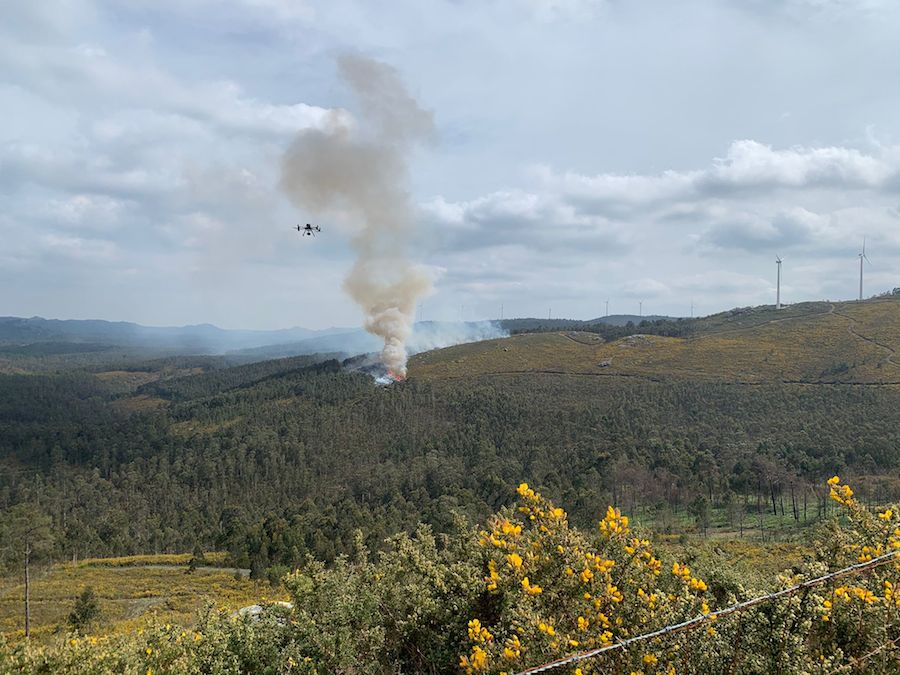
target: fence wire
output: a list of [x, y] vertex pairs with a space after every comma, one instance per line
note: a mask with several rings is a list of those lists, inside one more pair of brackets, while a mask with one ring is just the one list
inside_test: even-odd
[[737, 603], [728, 607], [675, 624], [667, 626], [652, 632], [636, 636], [602, 647], [578, 653], [521, 671], [516, 675], [529, 675], [546, 672], [562, 667], [597, 657], [614, 651], [626, 649], [634, 644], [684, 631], [691, 630], [707, 623], [714, 621], [719, 617], [735, 613], [827, 582], [842, 577], [870, 570], [890, 562], [900, 554], [900, 550], [895, 550], [867, 561], [856, 564], [775, 592]]

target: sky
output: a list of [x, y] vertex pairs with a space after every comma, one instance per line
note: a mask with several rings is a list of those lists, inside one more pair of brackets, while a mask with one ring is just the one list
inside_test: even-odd
[[[900, 287], [900, 3], [887, 0], [398, 0], [386, 4], [354, 0], [14, 0], [4, 5], [0, 36], [0, 315], [126, 320], [151, 325], [211, 323], [228, 328], [358, 326], [363, 314], [341, 288], [355, 256], [347, 226], [300, 210], [279, 188], [282, 157], [303, 130], [325, 129], [335, 113], [351, 120], [361, 113], [336, 64], [346, 53], [380, 61], [394, 68], [420, 106], [433, 114], [435, 136], [411, 155], [406, 185], [417, 223], [410, 254], [434, 278], [434, 293], [419, 303], [418, 319], [445, 320], [548, 316], [587, 319], [612, 313], [689, 315], [775, 302], [776, 255], [783, 257], [782, 300], [852, 299], [858, 292], [858, 252], [867, 238], [866, 296]], [[294, 224], [320, 223], [322, 235], [299, 238]]]

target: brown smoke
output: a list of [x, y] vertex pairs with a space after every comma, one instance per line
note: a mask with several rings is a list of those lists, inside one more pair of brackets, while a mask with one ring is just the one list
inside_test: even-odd
[[409, 195], [405, 187], [407, 179], [407, 157], [415, 145], [429, 139], [434, 133], [432, 113], [422, 109], [406, 90], [396, 71], [385, 64], [361, 57], [346, 55], [338, 59], [339, 73], [357, 96], [360, 118], [352, 121], [345, 114], [334, 113], [329, 130], [305, 130], [294, 140], [283, 158], [281, 186], [293, 203], [316, 214], [331, 215], [353, 224], [353, 245], [359, 257], [344, 282], [344, 288], [366, 313], [365, 329], [384, 339], [382, 358], [386, 367], [398, 377], [406, 377], [406, 342], [412, 330], [417, 299], [431, 291], [431, 280], [424, 270], [410, 261], [408, 247], [415, 226]]

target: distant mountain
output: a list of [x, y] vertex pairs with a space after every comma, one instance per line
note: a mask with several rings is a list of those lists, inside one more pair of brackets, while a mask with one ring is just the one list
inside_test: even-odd
[[128, 322], [112, 322], [100, 320], [58, 320], [40, 318], [0, 317], [0, 345], [22, 346], [38, 343], [83, 343], [129, 347], [138, 347], [179, 350], [188, 353], [221, 353], [227, 351], [295, 341], [345, 332], [350, 329], [330, 329], [319, 331], [297, 328], [268, 331], [222, 329], [210, 324], [203, 324], [178, 327], [150, 327]]
[[359, 328], [338, 333], [331, 333], [324, 335], [317, 335], [300, 340], [288, 341], [281, 341], [264, 345], [231, 350], [227, 353], [239, 356], [251, 357], [255, 359], [270, 359], [291, 357], [319, 353], [340, 353], [348, 355], [353, 355], [377, 351], [381, 348], [381, 340]]
[[[295, 342], [275, 344], [246, 349], [236, 350], [232, 353], [239, 356], [249, 356], [255, 358], [280, 358], [322, 353], [342, 353], [348, 355], [355, 355], [380, 351], [383, 345], [381, 339], [361, 329], [337, 333], [321, 334]], [[412, 354], [453, 345], [474, 342], [508, 336], [508, 330], [499, 322], [486, 321], [458, 323], [426, 321], [416, 323], [407, 344], [408, 353]]]
[[[101, 351], [105, 348], [123, 348], [185, 354], [227, 354], [251, 360], [258, 360], [324, 353], [354, 355], [379, 351], [383, 344], [380, 339], [359, 328], [332, 328], [321, 330], [298, 328], [268, 331], [229, 330], [206, 324], [177, 327], [148, 327], [133, 323], [96, 320], [51, 320], [40, 318], [0, 317], [0, 356], [26, 356], [55, 355]], [[460, 323], [418, 322], [407, 344], [410, 353], [503, 336], [509, 334], [496, 322], [485, 321]]]

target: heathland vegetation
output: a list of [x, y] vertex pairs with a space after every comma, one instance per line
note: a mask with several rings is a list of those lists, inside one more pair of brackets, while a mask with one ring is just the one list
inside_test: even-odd
[[[254, 580], [287, 578], [286, 589], [309, 613], [234, 626], [224, 619], [236, 604], [225, 599], [201, 618], [196, 644], [164, 624], [138, 638], [112, 638], [104, 653], [120, 648], [124, 661], [91, 661], [83, 639], [63, 651], [17, 652], [6, 659], [68, 659], [66, 668], [145, 672], [184, 663], [201, 673], [260, 666], [261, 672], [441, 672], [456, 669], [460, 655], [499, 671], [517, 635], [523, 664], [602, 640], [597, 615], [568, 616], [577, 585], [556, 577], [577, 550], [616, 564], [624, 577], [591, 571], [623, 592], [621, 621], [606, 629], [618, 638], [695, 612], [708, 595], [681, 594], [672, 562], [687, 562], [711, 588], [717, 605], [772, 585], [719, 555], [698, 558], [678, 535], [707, 539], [724, 552], [742, 539], [746, 548], [796, 541], [791, 577], [842, 564], [860, 553], [843, 545], [876, 546], [882, 520], [862, 515], [900, 497], [900, 366], [893, 352], [900, 346], [900, 298], [860, 303], [813, 303], [781, 310], [749, 308], [699, 320], [529, 333], [414, 356], [408, 381], [386, 387], [332, 358], [302, 357], [235, 366], [221, 357], [142, 358], [121, 352], [6, 349], [0, 379], [0, 507], [4, 523], [28, 510], [27, 522], [45, 522], [34, 588], [40, 598], [42, 580], [59, 580], [58, 605], [37, 633], [66, 625], [76, 597], [91, 586], [111, 627], [137, 610], [112, 610], [110, 583], [87, 558], [222, 550], [218, 565], [246, 569]], [[805, 647], [789, 640], [767, 652], [770, 666], [791, 653], [804, 664], [821, 655], [838, 665], [887, 637], [893, 625], [882, 616], [875, 631], [838, 645], [808, 596], [796, 607], [789, 602], [765, 620], [790, 621], [791, 630], [814, 625]], [[737, 634], [706, 638], [684, 658], [653, 650], [643, 672], [705, 668]], [[556, 513], [544, 497], [568, 508], [560, 522], [524, 519], [510, 505], [533, 494], [516, 490], [523, 481], [540, 491], [541, 512]], [[663, 573], [643, 585], [632, 579], [625, 546], [642, 553], [656, 534], [650, 557], [664, 561]], [[518, 551], [478, 546], [477, 523], [487, 530], [523, 526]], [[596, 540], [597, 515], [626, 513], [639, 534]], [[221, 571], [223, 586], [196, 595], [250, 600], [262, 591]], [[832, 499], [826, 480], [836, 474], [853, 479], [852, 510]], [[174, 599], [170, 625], [187, 625], [195, 605]], [[748, 654], [732, 657], [749, 668], [753, 628], [737, 621]], [[638, 589], [659, 599], [651, 613], [630, 604]], [[525, 552], [559, 548], [560, 560], [532, 561]], [[4, 602], [4, 630], [13, 640], [19, 630]], [[19, 549], [3, 557], [11, 574], [21, 569]], [[498, 577], [496, 590], [484, 586], [491, 559]], [[577, 637], [577, 616], [598, 631]], [[888, 605], [886, 586], [875, 592], [881, 609]], [[541, 621], [566, 636], [558, 639], [539, 628]], [[845, 526], [825, 528], [842, 512]], [[65, 572], [101, 575], [79, 581]]]
[[[610, 506], [593, 528], [582, 530], [570, 524], [567, 512], [523, 483], [517, 489], [517, 502], [495, 514], [474, 531], [461, 524], [450, 536], [436, 537], [426, 526], [390, 538], [378, 554], [368, 551], [359, 537], [352, 555], [338, 557], [330, 567], [310, 559], [282, 578], [294, 607], [273, 606], [258, 619], [235, 617], [210, 606], [192, 628], [163, 622], [123, 635], [103, 636], [72, 634], [51, 644], [0, 645], [0, 672], [133, 673], [510, 673], [586, 650], [614, 650], [559, 668], [559, 672], [582, 674], [608, 672], [654, 673], [896, 672], [898, 563], [892, 556], [900, 549], [900, 522], [894, 507], [874, 513], [859, 504], [850, 487], [835, 476], [828, 480], [829, 497], [843, 509], [842, 517], [820, 526], [806, 559], [773, 580], [779, 595], [735, 613], [734, 604], [763, 596], [730, 565], [689, 564], [661, 553], [646, 533], [634, 530], [627, 516]], [[664, 632], [624, 647], [624, 641], [679, 624], [691, 620], [691, 631]], [[827, 577], [830, 571], [865, 565], [865, 573]]]

